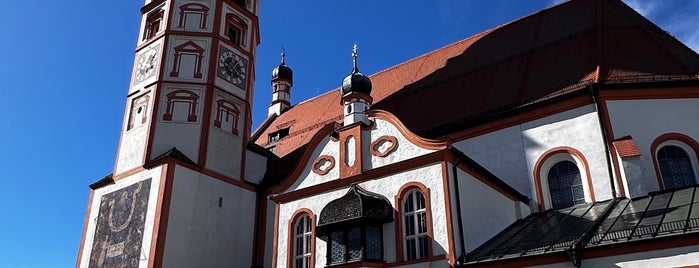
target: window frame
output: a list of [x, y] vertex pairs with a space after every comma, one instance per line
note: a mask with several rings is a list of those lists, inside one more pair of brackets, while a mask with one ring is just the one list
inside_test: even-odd
[[[190, 123], [197, 122], [197, 106], [199, 98], [199, 95], [192, 91], [184, 89], [177, 89], [179, 90], [174, 90], [166, 94], [166, 108], [162, 118], [163, 121], [182, 122], [188, 122]], [[189, 103], [189, 109], [187, 118], [185, 121], [179, 120], [173, 120], [173, 115], [175, 104], [176, 102], [180, 102]]]
[[210, 9], [206, 6], [202, 4], [198, 3], [188, 3], [180, 6], [180, 17], [178, 23], [178, 27], [184, 29], [186, 28], [187, 14], [199, 14], [201, 15], [199, 23], [199, 29], [207, 29], [207, 24], [209, 13], [208, 15]]
[[551, 185], [552, 179], [560, 180], [562, 176], [558, 176], [554, 178], [552, 178], [552, 175], [570, 175], [574, 173], [570, 172], [566, 174], [556, 173], [558, 174], [552, 174], [555, 168], [560, 165], [571, 165], [576, 169], [577, 177], [578, 181], [573, 183], [568, 187], [560, 188], [554, 190], [556, 191], [571, 192], [571, 202], [575, 205], [579, 204], [580, 199], [576, 199], [575, 195], [572, 192], [573, 188], [578, 186], [583, 188], [583, 194], [582, 203], [586, 202], [584, 194], [584, 184], [582, 178], [582, 174], [579, 168], [576, 163], [567, 159], [564, 159], [553, 164], [548, 170], [546, 178], [548, 190], [549, 198], [551, 202], [551, 207], [555, 209], [562, 209], [567, 207], [556, 207], [556, 205], [553, 201], [553, 195], [554, 189], [551, 189]]
[[239, 132], [238, 127], [240, 116], [240, 111], [236, 105], [232, 102], [228, 100], [224, 99], [220, 99], [216, 101], [217, 105], [216, 112], [216, 116], [214, 122], [214, 126], [222, 130], [223, 113], [233, 116], [232, 128], [230, 133], [238, 137]]
[[568, 161], [573, 162], [577, 166], [580, 173], [586, 203], [595, 202], [595, 195], [588, 162], [581, 152], [571, 147], [563, 146], [550, 149], [545, 152], [540, 156], [535, 165], [533, 175], [537, 199], [536, 201], [540, 212], [552, 208], [552, 204], [548, 184], [548, 174], [550, 169], [559, 162], [564, 161]]
[[[246, 48], [246, 38], [248, 26], [247, 24], [241, 17], [234, 13], [226, 13], [225, 25], [224, 30], [225, 28], [224, 36], [226, 37], [226, 41], [241, 48]], [[237, 31], [237, 42], [232, 39], [230, 34], [231, 28], [235, 28]]]
[[304, 254], [304, 256], [310, 254], [310, 263], [309, 267], [301, 267], [304, 268], [311, 268], [315, 267], [315, 263], [316, 243], [315, 245], [316, 237], [315, 229], [316, 227], [316, 216], [311, 210], [306, 208], [303, 208], [296, 211], [288, 222], [288, 229], [287, 252], [287, 259], [286, 268], [296, 268], [295, 261], [297, 257], [296, 252], [296, 240], [297, 236], [296, 231], [296, 227], [299, 221], [305, 217], [309, 219], [311, 223], [310, 240], [310, 252]]
[[147, 14], [144, 24], [142, 41], [147, 41], [153, 39], [163, 28], [164, 17], [164, 13], [165, 13], [163, 9], [158, 8], [158, 9], [151, 12]]
[[[396, 217], [396, 259], [398, 262], [417, 261], [431, 258], [434, 254], [433, 247], [434, 242], [433, 235], [433, 229], [431, 211], [431, 203], [430, 190], [424, 184], [417, 182], [411, 182], [402, 186], [395, 197]], [[424, 236], [427, 237], [427, 255], [410, 260], [408, 258], [406, 242], [407, 240], [404, 228], [404, 219], [405, 215], [403, 203], [407, 195], [417, 191], [421, 192], [425, 202], [425, 206], [424, 210], [426, 221], [426, 232]], [[419, 238], [416, 232], [415, 239]]]
[[[385, 249], [384, 242], [383, 225], [373, 224], [362, 224], [364, 225], [351, 226], [332, 230], [328, 236], [328, 240], [326, 244], [326, 266], [331, 266], [342, 265], [350, 263], [379, 262], [384, 262]], [[376, 259], [368, 257], [367, 250], [367, 229], [369, 227], [379, 229], [379, 236], [378, 240], [380, 245], [380, 258]], [[331, 262], [332, 254], [332, 236], [336, 233], [342, 233], [342, 248], [343, 260], [339, 262]], [[355, 229], [359, 229], [359, 249], [360, 254], [358, 259], [350, 259], [349, 231]]]
[[699, 174], [697, 173], [699, 170], [699, 143], [689, 136], [679, 133], [666, 133], [658, 137], [652, 142], [650, 150], [656, 175], [659, 190], [666, 190], [662, 176], [658, 159], [658, 154], [659, 150], [666, 146], [676, 146], [682, 149], [687, 153], [693, 173], [694, 173], [695, 185], [699, 183]]

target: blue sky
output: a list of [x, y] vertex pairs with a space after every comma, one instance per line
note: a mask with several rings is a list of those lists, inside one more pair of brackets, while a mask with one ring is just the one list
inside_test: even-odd
[[[142, 1], [91, 1], [85, 0], [59, 1], [24, 0], [7, 2], [0, 11], [0, 51], [5, 52], [0, 62], [0, 90], [2, 94], [0, 144], [0, 209], [3, 213], [0, 223], [0, 267], [71, 267], [75, 264], [89, 193], [88, 185], [112, 172], [132, 65]], [[560, 1], [523, 1], [501, 0], [477, 1], [422, 0], [392, 1], [284, 1], [263, 1], [260, 17], [262, 43], [258, 48], [253, 121], [254, 128], [265, 118], [270, 98], [270, 77], [272, 68], [279, 63], [280, 46], [287, 50], [287, 63], [295, 72], [292, 103], [296, 103], [336, 88], [351, 70], [351, 49], [354, 42], [359, 44], [359, 67], [365, 75], [373, 73], [485, 30], [532, 13]], [[699, 49], [699, 0], [664, 1], [626, 0], [627, 3], [695, 50]]]

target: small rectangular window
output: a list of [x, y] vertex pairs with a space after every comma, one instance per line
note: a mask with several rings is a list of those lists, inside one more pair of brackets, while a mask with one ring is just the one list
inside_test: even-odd
[[272, 143], [277, 141], [289, 135], [289, 128], [285, 128], [278, 131], [268, 134], [268, 143]]
[[161, 29], [161, 25], [163, 18], [163, 10], [157, 10], [159, 11], [152, 12], [149, 14], [146, 20], [143, 37], [143, 40], [147, 40], [153, 38]]
[[233, 43], [237, 45], [240, 45], [240, 30], [234, 25], [229, 25], [228, 34], [229, 40]]

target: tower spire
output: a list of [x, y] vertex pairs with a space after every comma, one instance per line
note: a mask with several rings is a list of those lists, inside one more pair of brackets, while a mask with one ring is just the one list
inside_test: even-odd
[[344, 78], [341, 89], [341, 104], [345, 106], [344, 113], [344, 124], [347, 125], [353, 124], [357, 122], [361, 122], [368, 125], [370, 122], [365, 112], [365, 111], [369, 109], [373, 101], [370, 95], [372, 88], [372, 84], [370, 79], [359, 71], [357, 60], [358, 56], [358, 45], [355, 43], [352, 50], [353, 66], [352, 73]]
[[290, 90], [293, 84], [293, 71], [286, 65], [285, 60], [286, 55], [284, 45], [281, 48], [281, 61], [280, 65], [274, 68], [272, 74], [272, 79], [271, 81], [273, 89], [272, 97], [272, 101], [268, 109], [268, 116], [279, 115], [285, 111], [290, 107]]

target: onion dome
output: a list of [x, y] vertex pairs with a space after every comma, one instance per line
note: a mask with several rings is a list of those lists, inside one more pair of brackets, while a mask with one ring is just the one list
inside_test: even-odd
[[357, 50], [357, 46], [355, 43], [353, 50], [352, 57], [353, 55], [354, 67], [352, 73], [343, 79], [341, 90], [342, 97], [352, 93], [361, 93], [365, 94], [370, 95], [372, 88], [372, 84], [370, 79], [359, 71], [357, 64], [357, 56], [358, 58]]
[[328, 203], [321, 211], [318, 224], [316, 230], [320, 236], [327, 235], [328, 230], [336, 226], [351, 226], [359, 224], [381, 224], [387, 222], [393, 221], [393, 215], [394, 211], [390, 203], [387, 198], [379, 194], [368, 191], [360, 187], [356, 184], [353, 184], [345, 195]]
[[285, 79], [293, 82], [293, 73], [292, 69], [285, 64], [285, 53], [282, 52], [281, 57], [282, 55], [282, 60], [280, 65], [274, 68], [272, 72], [272, 80], [281, 79]]

